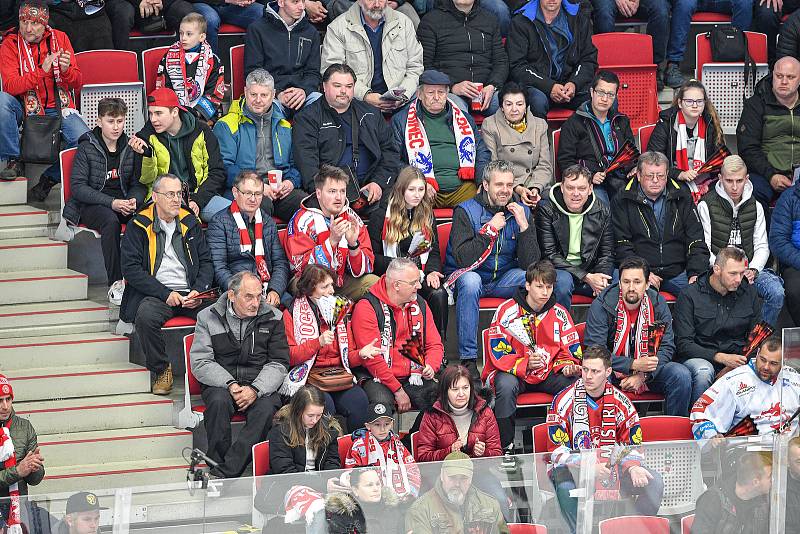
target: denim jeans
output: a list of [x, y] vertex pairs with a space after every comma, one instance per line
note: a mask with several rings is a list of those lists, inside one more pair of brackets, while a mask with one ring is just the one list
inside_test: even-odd
[[749, 30], [753, 19], [753, 0], [672, 0], [672, 18], [666, 59], [671, 62], [679, 63], [683, 60], [690, 31], [691, 19], [694, 13], [698, 11], [732, 14], [732, 25], [744, 31]]
[[201, 209], [200, 213], [200, 217], [203, 222], [208, 223], [213, 217], [217, 213], [227, 208], [231, 205], [232, 201], [220, 195], [216, 195], [210, 199], [206, 206]]
[[761, 202], [765, 209], [765, 214], [769, 214], [769, 210], [772, 199], [779, 196], [772, 187], [769, 181], [769, 177], [764, 177], [758, 174], [750, 173], [749, 176], [750, 181], [753, 186], [753, 195], [757, 201]]
[[500, 27], [501, 37], [507, 37], [511, 20], [511, 14], [508, 5], [502, 0], [481, 0], [481, 7], [494, 14]]
[[691, 374], [688, 368], [680, 363], [671, 361], [660, 367], [655, 372], [651, 381], [647, 384], [650, 391], [665, 395], [664, 410], [665, 415], [685, 416], [689, 415], [690, 402], [692, 390]]
[[317, 92], [311, 92], [306, 95], [306, 98], [301, 108], [297, 110], [287, 107], [280, 103], [276, 95], [275, 101], [273, 101], [275, 105], [279, 106], [282, 111], [284, 115], [287, 119], [291, 119], [294, 115], [296, 113], [313, 103], [321, 97], [323, 93]]
[[509, 298], [525, 283], [525, 271], [518, 268], [511, 268], [489, 284], [483, 284], [480, 275], [473, 271], [467, 272], [460, 276], [455, 283], [458, 342], [459, 355], [461, 359], [477, 359], [477, 342], [479, 315], [479, 298], [484, 297]]
[[264, 5], [258, 2], [254, 2], [248, 6], [244, 7], [228, 4], [222, 4], [213, 6], [203, 3], [193, 3], [194, 10], [204, 16], [207, 22], [206, 38], [214, 53], [218, 55], [218, 36], [219, 28], [222, 23], [232, 24], [246, 29], [251, 23], [260, 19], [264, 14]]
[[[7, 93], [0, 91], [0, 160], [17, 159], [20, 155], [20, 141], [19, 128], [24, 118], [22, 107], [18, 99]], [[62, 119], [62, 149], [75, 147], [79, 138], [89, 130], [78, 112], [73, 112]], [[53, 182], [60, 182], [60, 164], [57, 162], [42, 173]], [[45, 113], [49, 116], [57, 116], [58, 109], [46, 109]]]
[[[485, 117], [488, 117], [494, 114], [499, 108], [500, 104], [499, 102], [498, 91], [495, 91], [489, 105], [486, 110], [478, 112]], [[448, 96], [462, 111], [471, 114], [472, 112], [470, 105], [465, 99], [465, 98], [449, 92]]]
[[690, 402], [690, 406], [694, 404], [699, 397], [711, 386], [715, 378], [717, 371], [714, 364], [708, 360], [701, 358], [691, 358], [682, 363], [688, 369], [691, 375], [692, 390]]
[[555, 395], [565, 388], [571, 386], [578, 377], [567, 377], [562, 374], [551, 371], [543, 382], [531, 384], [507, 372], [498, 372], [495, 376], [494, 386], [495, 390], [495, 399], [494, 412], [497, 419], [513, 417], [516, 411], [516, 404], [519, 394], [523, 392], [541, 392]]
[[[652, 36], [654, 63], [658, 65], [663, 62], [667, 46], [667, 39], [669, 31], [670, 8], [668, 0], [641, 0], [637, 14], [648, 21], [647, 28], [647, 33]], [[594, 33], [610, 33], [615, 31], [615, 22], [618, 12], [615, 0], [593, 0], [593, 15]]]
[[369, 405], [369, 401], [366, 393], [362, 387], [356, 384], [349, 389], [343, 391], [333, 392], [324, 392], [326, 412], [332, 415], [338, 414], [346, 418], [347, 424], [347, 431], [351, 433], [356, 430], [364, 427], [364, 423], [367, 418], [367, 413]]
[[659, 291], [663, 291], [671, 293], [676, 297], [680, 294], [680, 292], [688, 286], [688, 277], [685, 271], [670, 279], [663, 280], [659, 288]]
[[763, 299], [762, 316], [763, 320], [774, 326], [777, 324], [778, 317], [783, 306], [785, 293], [783, 279], [770, 269], [765, 269], [760, 271], [754, 282], [755, 287], [759, 296]]

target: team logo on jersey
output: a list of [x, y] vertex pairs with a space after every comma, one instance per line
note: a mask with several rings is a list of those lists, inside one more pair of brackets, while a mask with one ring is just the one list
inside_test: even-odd
[[638, 445], [642, 443], [643, 437], [641, 427], [637, 424], [632, 427], [631, 440], [634, 445]]
[[552, 442], [558, 445], [565, 445], [569, 443], [569, 437], [567, 433], [559, 426], [553, 425], [549, 427], [549, 436]]
[[584, 430], [579, 432], [575, 436], [575, 443], [578, 449], [592, 449], [592, 442], [591, 435], [589, 431]]
[[487, 330], [487, 336], [486, 340], [488, 345], [489, 350], [493, 357], [498, 360], [513, 352], [513, 349], [510, 342], [500, 330], [499, 327], [493, 327]]
[[735, 394], [738, 397], [746, 396], [755, 391], [756, 387], [754, 386], [749, 386], [741, 381]]

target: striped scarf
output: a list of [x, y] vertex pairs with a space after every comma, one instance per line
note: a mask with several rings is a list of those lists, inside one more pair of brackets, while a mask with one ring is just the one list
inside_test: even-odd
[[[8, 534], [22, 534], [21, 525], [20, 496], [19, 487], [19, 483], [15, 482], [8, 487], [10, 500], [8, 516], [6, 520]], [[0, 426], [0, 461], [5, 469], [11, 469], [17, 465], [14, 446], [11, 437], [10, 431], [12, 419], [10, 416], [8, 420], [3, 426]]]
[[176, 94], [181, 105], [193, 108], [203, 96], [213, 60], [213, 53], [210, 45], [206, 42], [201, 43], [199, 53], [190, 53], [189, 58], [193, 61], [197, 61], [197, 67], [193, 78], [187, 77], [186, 70], [187, 54], [178, 41], [167, 50], [165, 58], [165, 75], [169, 78], [172, 88]]
[[257, 272], [262, 282], [265, 292], [271, 277], [265, 259], [265, 251], [263, 237], [263, 225], [261, 209], [256, 209], [254, 218], [255, 222], [254, 232], [255, 240], [255, 245], [253, 244], [245, 221], [236, 202], [234, 200], [229, 208], [239, 231], [240, 245], [240, 251], [244, 254], [253, 254], [255, 259]]
[[[675, 157], [676, 164], [676, 168], [682, 171], [689, 170], [690, 167], [688, 153], [688, 131], [683, 113], [679, 112], [676, 119], [677, 123], [677, 137]], [[692, 157], [691, 167], [696, 170], [700, 168], [705, 161], [706, 154], [705, 141], [707, 129], [707, 125], [704, 118], [700, 115], [696, 127], [696, 140]], [[707, 181], [699, 184], [695, 181], [691, 181], [687, 183], [696, 205], [700, 199], [708, 190], [708, 185]]]

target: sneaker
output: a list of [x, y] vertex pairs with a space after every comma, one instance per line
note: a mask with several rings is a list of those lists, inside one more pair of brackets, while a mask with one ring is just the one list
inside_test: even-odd
[[49, 178], [43, 175], [37, 185], [33, 187], [30, 191], [30, 196], [33, 201], [41, 202], [45, 201], [56, 182], [51, 181]]
[[6, 166], [0, 173], [0, 179], [10, 181], [14, 180], [18, 177], [22, 175], [22, 165], [19, 160], [13, 159], [9, 159], [6, 164]]
[[686, 82], [686, 78], [681, 72], [678, 63], [669, 63], [665, 71], [663, 80], [665, 85], [675, 89], [679, 88]]
[[478, 371], [477, 366], [476, 359], [461, 359], [460, 364], [467, 368], [473, 381], [480, 384], [480, 375]]
[[110, 287], [108, 291], [108, 299], [110, 303], [120, 307], [125, 287], [125, 280], [116, 280]]
[[171, 392], [173, 384], [173, 379], [171, 365], [171, 363], [165, 370], [158, 375], [152, 386], [152, 393], [156, 395], [167, 395]]

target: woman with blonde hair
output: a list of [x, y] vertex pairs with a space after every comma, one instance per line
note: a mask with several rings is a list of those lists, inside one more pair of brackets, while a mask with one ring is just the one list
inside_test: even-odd
[[447, 327], [447, 294], [443, 286], [443, 276], [436, 221], [434, 217], [432, 200], [426, 195], [426, 183], [424, 175], [418, 169], [409, 166], [401, 170], [390, 193], [381, 205], [370, 217], [368, 229], [375, 258], [374, 274], [383, 275], [392, 259], [400, 257], [410, 257], [420, 269], [424, 277], [420, 293], [430, 307], [440, 336], [444, 339]]
[[647, 146], [647, 151], [656, 151], [665, 155], [670, 161], [669, 178], [686, 183], [695, 198], [695, 202], [707, 191], [711, 176], [707, 174], [699, 175], [697, 171], [719, 148], [724, 146], [724, 136], [716, 110], [707, 96], [707, 92], [702, 83], [696, 80], [689, 80], [674, 92], [673, 105], [660, 113], [660, 119], [653, 131]]

